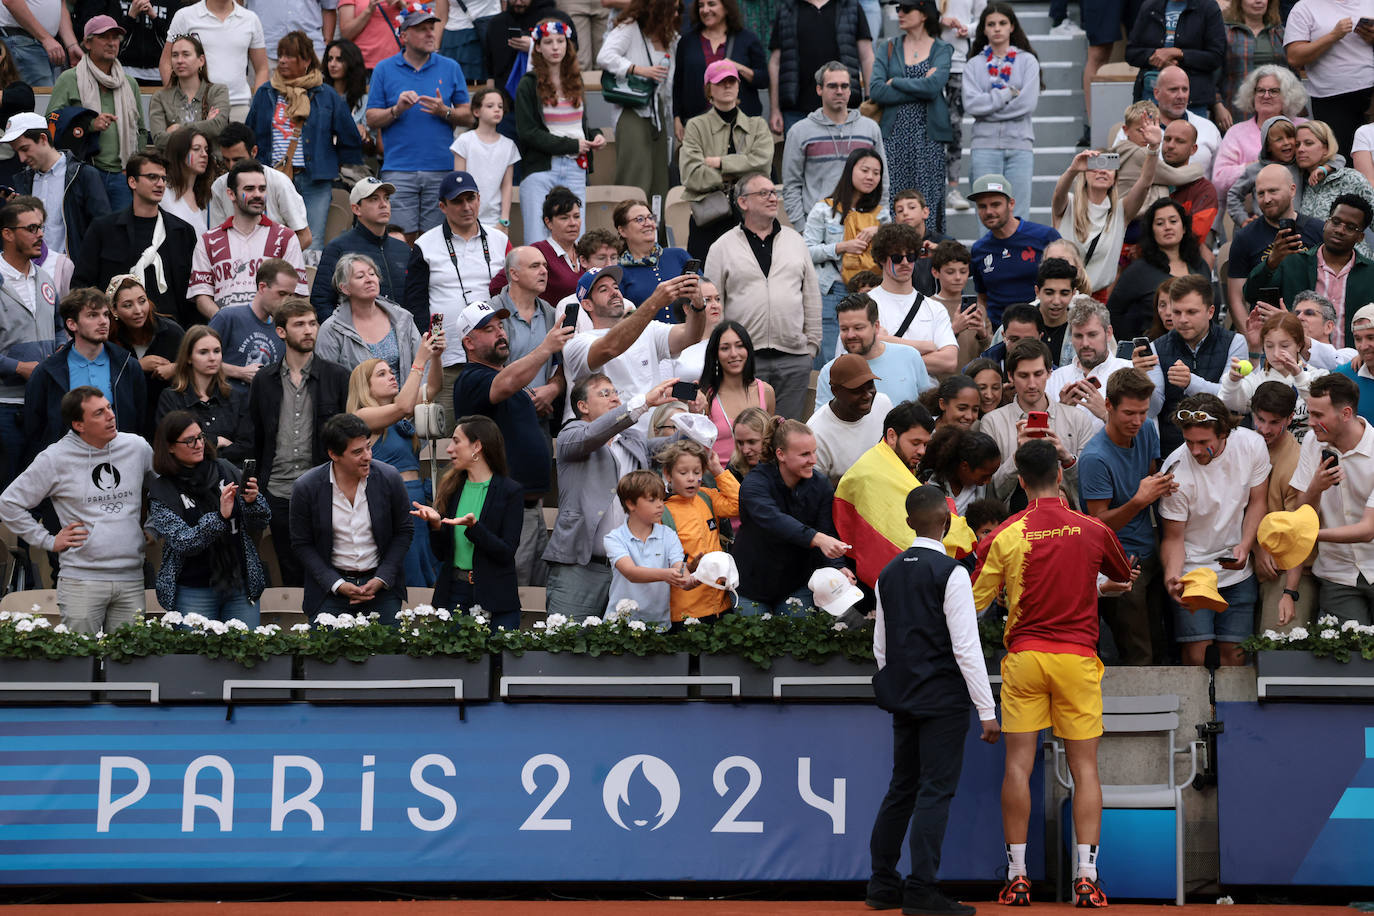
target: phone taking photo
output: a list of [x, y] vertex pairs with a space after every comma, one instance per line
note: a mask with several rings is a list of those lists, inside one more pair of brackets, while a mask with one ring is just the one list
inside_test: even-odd
[[1150, 342], [1149, 338], [1142, 336], [1138, 336], [1133, 339], [1132, 346], [1133, 353], [1143, 349], [1148, 353], [1150, 349]]
[[699, 388], [697, 383], [693, 382], [675, 382], [671, 389], [672, 397], [676, 400], [689, 404], [693, 403], [696, 399]]
[[568, 328], [575, 328], [578, 320], [578, 313], [581, 307], [577, 302], [573, 302], [566, 305], [561, 327]]

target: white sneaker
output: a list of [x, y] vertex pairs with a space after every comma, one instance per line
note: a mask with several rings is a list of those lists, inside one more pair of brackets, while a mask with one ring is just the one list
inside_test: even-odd
[[972, 209], [969, 201], [961, 195], [957, 188], [951, 186], [947, 192], [946, 201], [946, 208], [961, 211]]
[[1070, 19], [1066, 19], [1058, 25], [1053, 27], [1049, 31], [1050, 35], [1058, 37], [1065, 37], [1069, 38], [1086, 36], [1086, 34], [1084, 30]]

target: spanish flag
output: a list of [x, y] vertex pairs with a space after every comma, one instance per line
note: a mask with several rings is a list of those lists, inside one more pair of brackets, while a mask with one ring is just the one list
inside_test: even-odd
[[[872, 588], [875, 584], [879, 573], [896, 556], [911, 546], [916, 535], [906, 522], [905, 500], [908, 493], [919, 484], [909, 469], [885, 442], [880, 441], [866, 452], [842, 477], [836, 490], [833, 507], [833, 519], [840, 539], [854, 547], [850, 555], [856, 560], [858, 577]], [[949, 500], [951, 515], [950, 529], [943, 540], [947, 553], [955, 559], [960, 559], [972, 552], [976, 540], [963, 517], [954, 514], [953, 500]]]

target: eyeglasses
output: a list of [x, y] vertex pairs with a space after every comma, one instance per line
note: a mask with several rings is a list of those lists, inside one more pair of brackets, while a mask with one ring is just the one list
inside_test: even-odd
[[587, 393], [603, 398], [609, 398], [617, 395], [618, 393], [614, 386], [609, 388], [605, 388], [592, 392]]
[[640, 226], [656, 223], [656, 218], [652, 214], [648, 215], [643, 215], [632, 217], [630, 217], [628, 221]]
[[1217, 418], [1205, 411], [1199, 410], [1179, 410], [1176, 414], [1177, 419], [1181, 422], [1201, 423], [1204, 422], [1219, 422]]
[[155, 184], [161, 183], [165, 184], [169, 178], [166, 173], [141, 173], [135, 177], [146, 179]]
[[175, 440], [176, 444], [191, 448], [206, 442], [208, 437], [203, 432], [198, 435], [181, 439]]
[[32, 234], [42, 234], [45, 228], [43, 223], [34, 223], [32, 224], [22, 225], [14, 227], [16, 230], [20, 230]]
[[1295, 314], [1301, 317], [1320, 317], [1322, 314], [1318, 309], [1300, 309], [1295, 312]]
[[1262, 97], [1275, 97], [1281, 94], [1281, 88], [1257, 88], [1254, 91], [1254, 95]]
[[771, 200], [780, 198], [782, 189], [775, 187], [766, 189], [740, 194], [740, 198], [754, 196], [760, 197], [766, 200]]
[[668, 422], [670, 423], [660, 424], [654, 428], [656, 432], [661, 432], [666, 431], [670, 433], [675, 432], [677, 427], [674, 423]]
[[905, 253], [894, 254], [889, 256], [889, 260], [894, 264], [898, 263], [907, 262], [914, 264], [918, 262], [920, 258], [919, 253], [911, 252], [903, 252]]

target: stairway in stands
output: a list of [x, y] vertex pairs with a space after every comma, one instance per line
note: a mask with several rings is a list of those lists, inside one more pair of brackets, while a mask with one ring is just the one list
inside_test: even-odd
[[[1036, 139], [1034, 179], [1030, 220], [1050, 224], [1050, 202], [1055, 183], [1077, 152], [1075, 145], [1081, 134], [1085, 111], [1081, 82], [1087, 47], [1084, 36], [1062, 37], [1049, 34], [1048, 2], [1014, 2], [1014, 9], [1038, 55], [1045, 86], [1041, 92], [1034, 122]], [[968, 244], [985, 232], [977, 219], [975, 210], [946, 212], [946, 233]], [[972, 118], [966, 116], [963, 123], [963, 149], [960, 193], [968, 194], [970, 181], [968, 141], [971, 133]], [[886, 24], [884, 34], [896, 34], [894, 20]], [[1070, 4], [1075, 14], [1079, 4]]]

